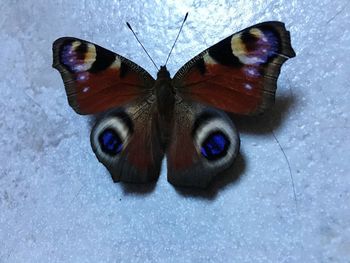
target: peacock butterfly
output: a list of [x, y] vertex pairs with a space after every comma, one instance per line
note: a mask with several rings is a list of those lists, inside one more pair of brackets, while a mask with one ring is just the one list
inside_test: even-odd
[[163, 156], [167, 157], [167, 165], [168, 181], [173, 184], [183, 186], [206, 187], [214, 176], [231, 166], [239, 150], [240, 141], [238, 133], [231, 120], [223, 111], [243, 115], [255, 115], [263, 112], [273, 104], [275, 97], [276, 85], [282, 64], [288, 59], [295, 56], [290, 40], [290, 35], [282, 22], [272, 21], [254, 25], [228, 37], [200, 53], [188, 62], [171, 78], [166, 66], [161, 66], [156, 79], [135, 63], [119, 55], [90, 42], [72, 37], [59, 38], [53, 44], [53, 67], [59, 71], [63, 79], [70, 106], [80, 115], [104, 113], [91, 130], [91, 145], [98, 159], [110, 172], [114, 181], [142, 183], [158, 179]]

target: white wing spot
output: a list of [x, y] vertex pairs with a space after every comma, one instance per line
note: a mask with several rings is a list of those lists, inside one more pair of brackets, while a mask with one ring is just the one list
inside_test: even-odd
[[84, 81], [88, 79], [88, 74], [84, 73], [82, 73], [78, 75], [77, 80], [80, 81]]
[[244, 70], [247, 75], [251, 77], [259, 77], [260, 75], [256, 68], [252, 67], [246, 67]]
[[245, 89], [250, 90], [254, 89], [253, 88], [250, 84], [244, 84]]
[[84, 87], [83, 90], [84, 93], [88, 92], [90, 89], [90, 87]]
[[208, 52], [207, 51], [203, 57], [203, 61], [204, 59], [205, 64], [210, 65], [214, 65], [218, 63], [210, 56]]
[[116, 55], [115, 60], [110, 67], [110, 68], [114, 68], [119, 70], [121, 66], [121, 61]]

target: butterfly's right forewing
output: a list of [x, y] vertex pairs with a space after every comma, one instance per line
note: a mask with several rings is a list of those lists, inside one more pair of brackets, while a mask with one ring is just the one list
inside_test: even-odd
[[274, 21], [257, 24], [230, 36], [205, 50], [187, 63], [178, 71], [174, 77], [174, 85], [177, 89], [178, 93], [185, 98], [201, 102], [225, 111], [243, 115], [251, 115], [262, 113], [272, 105], [274, 101], [278, 78], [282, 64], [289, 58], [294, 57], [295, 53], [291, 45], [290, 36], [283, 23]]

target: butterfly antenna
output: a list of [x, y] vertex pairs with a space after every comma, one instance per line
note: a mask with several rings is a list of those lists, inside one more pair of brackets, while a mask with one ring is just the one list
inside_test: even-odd
[[165, 65], [166, 65], [169, 59], [175, 45], [177, 41], [182, 30], [184, 24], [187, 18], [188, 14], [188, 12], [187, 12], [184, 18], [179, 31], [175, 40], [170, 51], [166, 60]]
[[126, 23], [128, 27], [131, 31], [135, 37], [136, 39], [143, 49], [152, 62], [156, 68], [158, 71], [159, 69], [152, 58], [151, 57], [143, 45], [138, 38], [131, 26], [127, 21]]

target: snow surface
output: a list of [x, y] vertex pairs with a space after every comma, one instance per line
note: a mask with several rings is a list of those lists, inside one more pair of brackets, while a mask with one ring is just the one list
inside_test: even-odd
[[[315, 1], [290, 0], [224, 1], [73, 1], [69, 0], [51, 1], [40, 0], [24, 1], [1, 0], [0, 11], [0, 164], [0, 262], [350, 262], [350, 139], [349, 135], [350, 31], [350, 2], [325, 0]], [[124, 21], [129, 21], [158, 65], [163, 64], [187, 10], [189, 17], [170, 60], [169, 67], [172, 74], [197, 53], [236, 31], [259, 22], [270, 20], [282, 20], [291, 32], [293, 47], [298, 55], [284, 65], [279, 79], [276, 104], [272, 111], [262, 117], [250, 119], [242, 118], [235, 120], [241, 135], [241, 153], [234, 169], [207, 191], [177, 189], [167, 182], [165, 165], [157, 184], [139, 186], [114, 184], [105, 168], [97, 161], [90, 147], [89, 136], [91, 123], [88, 118], [77, 115], [68, 105], [61, 77], [51, 66], [52, 60], [51, 44], [57, 37], [74, 36], [95, 42], [135, 61], [155, 76], [157, 72], [126, 26]], [[288, 161], [294, 178], [297, 204], [294, 200]], [[285, 158], [277, 140], [286, 154]]]

